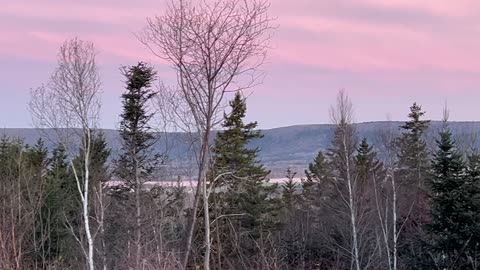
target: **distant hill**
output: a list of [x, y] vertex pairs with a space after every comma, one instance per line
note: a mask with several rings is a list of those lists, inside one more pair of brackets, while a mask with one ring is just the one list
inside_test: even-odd
[[[290, 167], [301, 173], [319, 150], [328, 148], [333, 134], [333, 125], [325, 124], [313, 125], [298, 125], [262, 130], [265, 136], [252, 142], [250, 147], [257, 147], [261, 150], [260, 157], [263, 163], [270, 169], [274, 177], [282, 177], [285, 170]], [[192, 147], [187, 135], [183, 133], [164, 133], [156, 146], [158, 152], [167, 153], [171, 164], [188, 168], [192, 161]], [[390, 129], [398, 135], [400, 131], [399, 127], [404, 122], [381, 121], [383, 122], [371, 122], [359, 123], [355, 125], [359, 139], [366, 137], [371, 145], [372, 143], [381, 156], [383, 151], [379, 133]], [[480, 133], [480, 122], [450, 122], [450, 127], [460, 143], [460, 147], [467, 149], [476, 148], [480, 145], [480, 137], [476, 136]], [[45, 130], [41, 132], [36, 129], [7, 129], [0, 130], [1, 134], [11, 137], [23, 138], [26, 143], [33, 144], [40, 137], [46, 138], [47, 145], [51, 147], [55, 138], [53, 130]], [[117, 131], [107, 129], [103, 131], [115, 157], [120, 144]], [[435, 137], [441, 127], [442, 123], [437, 121], [431, 123], [427, 138], [429, 147], [433, 147]]]

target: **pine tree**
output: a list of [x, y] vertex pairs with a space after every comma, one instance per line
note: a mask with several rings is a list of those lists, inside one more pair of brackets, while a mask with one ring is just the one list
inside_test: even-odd
[[[215, 191], [211, 196], [214, 212], [212, 218], [217, 219], [221, 216], [227, 216], [234, 228], [235, 232], [223, 231], [220, 237], [224, 240], [221, 243], [217, 241], [216, 246], [221, 245], [224, 253], [234, 253], [254, 260], [259, 253], [258, 247], [264, 245], [265, 237], [276, 225], [276, 200], [271, 197], [276, 190], [278, 185], [270, 185], [266, 177], [269, 173], [258, 160], [258, 148], [248, 148], [248, 144], [251, 140], [263, 137], [260, 131], [255, 130], [257, 122], [247, 123], [243, 122], [246, 112], [246, 102], [239, 92], [230, 103], [231, 113], [224, 116], [223, 126], [224, 130], [218, 133], [215, 139], [213, 154], [213, 165], [211, 169], [211, 180], [223, 174], [214, 184]], [[216, 221], [217, 231], [221, 228], [229, 230], [230, 226], [227, 222], [227, 218]], [[235, 239], [230, 238], [235, 234], [241, 236], [240, 245], [241, 250], [235, 250]], [[244, 255], [238, 254], [239, 251]]]
[[[439, 135], [440, 138], [436, 141], [437, 149], [432, 161], [433, 173], [430, 183], [431, 188], [432, 220], [428, 227], [431, 245], [433, 263], [432, 268], [443, 269], [476, 269], [471, 260], [478, 260], [480, 256], [477, 255], [480, 242], [480, 206], [478, 201], [479, 183], [474, 170], [467, 171], [462, 155], [458, 152], [455, 141], [446, 123]], [[472, 159], [471, 165], [477, 162]]]

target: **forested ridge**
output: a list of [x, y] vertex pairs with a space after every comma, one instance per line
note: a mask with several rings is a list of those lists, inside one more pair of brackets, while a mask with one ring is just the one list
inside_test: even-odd
[[[331, 124], [313, 124], [309, 125], [299, 125], [268, 129], [262, 129], [263, 138], [254, 138], [246, 147], [251, 148], [257, 147], [261, 150], [258, 154], [260, 160], [271, 171], [270, 178], [284, 178], [287, 167], [297, 171], [297, 176], [304, 176], [303, 171], [319, 151], [327, 148], [331, 140], [335, 126]], [[188, 134], [180, 132], [167, 132], [158, 133], [159, 139], [153, 146], [158, 153], [168, 151], [168, 157], [169, 167], [164, 171], [159, 173], [172, 180], [176, 179], [179, 174], [169, 171], [173, 170], [186, 177], [190, 177], [185, 170], [177, 170], [178, 167], [194, 165]], [[392, 131], [397, 137], [401, 132], [400, 126], [404, 123], [399, 121], [372, 121], [374, 122], [355, 123], [358, 136], [367, 138], [382, 159], [386, 152], [378, 132], [385, 129]], [[0, 136], [4, 136], [21, 139], [26, 143], [33, 145], [40, 138], [45, 141], [45, 146], [51, 150], [55, 147], [55, 140], [50, 139], [56, 135], [53, 130], [40, 130], [33, 128], [5, 128], [0, 131]], [[478, 147], [480, 143], [480, 138], [476, 135], [480, 130], [480, 122], [466, 122], [452, 121], [449, 125], [462, 150], [466, 150]], [[111, 150], [110, 160], [118, 153], [120, 146], [118, 131], [110, 129], [101, 129], [108, 146]], [[432, 121], [426, 135], [426, 139], [429, 151], [433, 151], [435, 146], [435, 140], [442, 127], [443, 121]], [[289, 143], [293, 141], [297, 143]]]
[[[44, 84], [32, 90], [28, 105], [39, 140], [5, 135], [0, 140], [0, 269], [10, 270], [37, 269], [120, 269], [256, 269], [260, 270], [301, 269], [478, 269], [480, 264], [480, 155], [475, 122], [464, 128], [458, 123], [449, 122], [450, 112], [445, 104], [442, 121], [431, 122], [421, 104], [415, 103], [405, 109], [407, 121], [355, 124], [354, 105], [346, 90], [340, 89], [329, 110], [331, 122], [325, 129], [310, 126], [260, 131], [257, 122], [246, 121], [249, 91], [259, 84], [264, 75], [263, 65], [275, 27], [268, 13], [269, 3], [262, 0], [225, 0], [210, 5], [208, 1], [190, 2], [174, 0], [161, 15], [147, 19], [146, 27], [135, 36], [155, 56], [169, 63], [177, 79], [176, 86], [165, 86], [154, 65], [143, 62], [120, 68], [123, 78], [118, 131], [105, 131], [100, 128], [102, 80], [94, 44], [79, 38], [67, 39], [59, 49], [56, 67]], [[181, 138], [182, 147], [173, 147], [169, 140], [171, 133]], [[174, 185], [146, 186], [153, 181], [165, 181], [177, 179]], [[186, 175], [195, 183], [190, 186], [181, 183]], [[287, 180], [280, 183], [269, 182], [280, 175]]]

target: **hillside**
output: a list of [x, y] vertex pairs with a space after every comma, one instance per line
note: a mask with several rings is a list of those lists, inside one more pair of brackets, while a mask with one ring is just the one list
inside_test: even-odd
[[[317, 125], [299, 125], [263, 130], [264, 138], [253, 141], [250, 146], [257, 147], [261, 150], [260, 157], [264, 164], [273, 171], [273, 175], [277, 177], [283, 176], [283, 172], [290, 167], [301, 173], [319, 150], [328, 148], [333, 132], [333, 126], [328, 124], [319, 124]], [[192, 156], [190, 143], [187, 135], [182, 133], [165, 133], [157, 145], [157, 151], [167, 154], [172, 164], [183, 167], [189, 164]], [[401, 122], [369, 122], [356, 124], [356, 129], [360, 138], [366, 137], [370, 143], [374, 145], [381, 156], [382, 148], [378, 134], [390, 129], [398, 134]], [[480, 139], [477, 135], [480, 131], [480, 122], [451, 122], [450, 126], [463, 148], [475, 148], [480, 145]], [[0, 130], [0, 134], [12, 137], [23, 138], [27, 144], [34, 144], [37, 139], [41, 137], [46, 138], [47, 145], [51, 147], [55, 138], [53, 131], [49, 130], [41, 132], [36, 129], [7, 129]], [[114, 158], [119, 147], [119, 139], [116, 131], [107, 129], [103, 131], [112, 151]], [[441, 126], [441, 122], [432, 122], [428, 137], [428, 146], [433, 147], [435, 135]]]

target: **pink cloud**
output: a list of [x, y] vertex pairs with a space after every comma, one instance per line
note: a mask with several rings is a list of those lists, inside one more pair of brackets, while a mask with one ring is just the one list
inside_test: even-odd
[[475, 11], [480, 8], [480, 2], [473, 0], [462, 0], [450, 1], [428, 0], [417, 1], [415, 0], [387, 0], [389, 1], [381, 0], [363, 0], [361, 2], [374, 6], [386, 7], [387, 8], [394, 9], [405, 8], [403, 9], [417, 10], [427, 12], [436, 15], [442, 16], [461, 17], [475, 15]]
[[[278, 18], [279, 27], [272, 42], [274, 47], [269, 58], [272, 65], [292, 64], [309, 66], [340, 71], [365, 72], [374, 71], [399, 71], [446, 70], [476, 72], [480, 70], [480, 56], [477, 52], [480, 42], [479, 34], [480, 16], [473, 15], [480, 10], [480, 2], [463, 0], [455, 1], [439, 1], [429, 0], [421, 1], [399, 0], [326, 1], [310, 0], [288, 1], [272, 0], [271, 14]], [[133, 33], [140, 31], [145, 24], [145, 17], [161, 14], [164, 7], [163, 1], [146, 0], [135, 3], [111, 0], [71, 2], [55, 0], [26, 3], [12, 1], [4, 3], [0, 14], [11, 16], [11, 23], [0, 25], [3, 34], [0, 38], [0, 55], [49, 61], [55, 61], [56, 51], [64, 40], [75, 36], [94, 42], [99, 52], [100, 59], [105, 62], [119, 64], [131, 61], [146, 60], [161, 64], [167, 64], [152, 55], [135, 37]], [[444, 32], [411, 22], [406, 11], [418, 11], [422, 20], [431, 15], [449, 27], [454, 32]], [[390, 14], [364, 18], [363, 12], [379, 13], [387, 11], [395, 12], [395, 22], [378, 23]], [[70, 31], [61, 25], [67, 22], [75, 23], [76, 29]], [[467, 16], [471, 23], [467, 23], [463, 20], [450, 20], [450, 17], [460, 17]]]
[[[278, 19], [281, 29], [277, 35], [276, 48], [274, 53], [282, 60], [298, 63], [336, 69], [358, 70], [356, 71], [389, 69], [398, 70], [436, 69], [442, 69], [476, 71], [480, 69], [480, 58], [477, 49], [480, 44], [480, 39], [473, 35], [469, 26], [459, 25], [456, 34], [448, 34], [416, 29], [409, 26], [390, 24], [377, 24], [370, 22], [361, 22], [343, 19], [307, 16], [285, 16]], [[299, 30], [304, 32], [311, 37], [300, 40], [293, 40], [289, 37]]]
[[[11, 25], [0, 24], [1, 35], [0, 40], [0, 56], [27, 58], [45, 61], [55, 61], [56, 52], [65, 39], [76, 37], [93, 42], [100, 53], [100, 57], [103, 61], [119, 63], [127, 61], [150, 61], [163, 64], [164, 62], [151, 54], [135, 37], [134, 33], [139, 32], [145, 24], [146, 17], [155, 15], [155, 9], [160, 13], [163, 6], [162, 2], [147, 0], [134, 5], [123, 2], [105, 0], [101, 2], [93, 1], [71, 2], [52, 0], [38, 2], [36, 1], [27, 4], [19, 2], [11, 1], [3, 4], [0, 13], [11, 19]], [[73, 23], [75, 30], [68, 31], [67, 23]]]
[[[93, 42], [99, 52], [99, 58], [107, 62], [112, 62], [112, 60], [117, 63], [123, 61], [149, 61], [160, 64], [167, 64], [166, 61], [153, 56], [136, 38], [132, 33], [128, 39], [128, 32], [124, 35], [109, 35], [92, 33], [80, 36], [77, 38]], [[40, 32], [32, 32], [31, 35], [40, 40], [50, 43], [50, 46], [56, 46], [58, 47], [67, 39], [74, 37], [68, 33]]]
[[[362, 21], [336, 16], [334, 11], [346, 10], [346, 6], [369, 8], [380, 8], [394, 10], [416, 10], [439, 16], [450, 16], [471, 15], [479, 4], [473, 1], [444, 1], [364, 0], [350, 3], [343, 1], [325, 3], [321, 1], [305, 0], [286, 2], [272, 1], [272, 14], [278, 17], [279, 28], [274, 43], [276, 48], [272, 53], [271, 62], [289, 62], [335, 69], [343, 69], [359, 71], [389, 69], [395, 70], [433, 68], [464, 70], [472, 71], [480, 69], [480, 63], [476, 51], [480, 44], [469, 25], [460, 25], [454, 40], [448, 35], [414, 27], [410, 24], [380, 24], [373, 21]], [[156, 59], [136, 39], [133, 34], [144, 26], [146, 17], [162, 12], [162, 2], [147, 0], [134, 5], [115, 1], [94, 1], [70, 2], [51, 0], [24, 4], [12, 1], [3, 4], [0, 14], [15, 16], [22, 25], [0, 26], [6, 38], [0, 38], [3, 54], [47, 60], [65, 38], [76, 36], [93, 41], [108, 61], [118, 58], [127, 60], [142, 59]], [[58, 28], [61, 23], [74, 20], [79, 23], [86, 22], [97, 24], [98, 28], [86, 28], [70, 32]], [[299, 30], [303, 35], [300, 41], [291, 39], [291, 33]], [[34, 22], [50, 25], [49, 30], [39, 29]], [[109, 31], [101, 31], [104, 24], [110, 25]], [[480, 32], [478, 28], [472, 28], [476, 33]], [[324, 17], [325, 11], [330, 14]], [[480, 22], [477, 18], [477, 26]]]
[[[104, 5], [100, 2], [96, 2], [87, 4], [83, 2], [59, 1], [34, 1], [25, 3], [14, 1], [10, 1], [2, 4], [2, 8], [0, 14], [15, 16], [21, 19], [52, 20], [61, 21], [70, 21], [75, 20], [80, 21], [101, 23], [118, 24], [125, 25], [133, 22], [137, 22], [143, 20], [145, 16], [150, 14], [153, 8], [147, 8], [135, 5], [126, 6], [115, 3], [108, 5]], [[151, 6], [161, 7], [161, 5], [152, 3]]]

